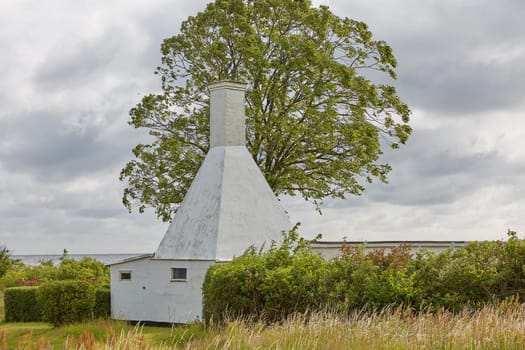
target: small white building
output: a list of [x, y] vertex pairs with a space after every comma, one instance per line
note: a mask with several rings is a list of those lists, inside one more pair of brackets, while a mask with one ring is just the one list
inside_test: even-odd
[[184, 323], [200, 319], [202, 312], [202, 296], [201, 287], [208, 268], [213, 264], [230, 261], [235, 256], [240, 256], [251, 244], [260, 247], [282, 239], [283, 232], [291, 228], [290, 221], [249, 152], [245, 146], [245, 84], [229, 81], [221, 81], [210, 85], [210, 149], [169, 227], [155, 253], [124, 260], [110, 265], [111, 281], [111, 314], [114, 319], [149, 322]]

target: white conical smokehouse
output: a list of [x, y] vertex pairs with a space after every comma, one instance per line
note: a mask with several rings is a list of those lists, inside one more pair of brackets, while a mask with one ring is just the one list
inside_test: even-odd
[[202, 305], [201, 287], [207, 268], [217, 262], [228, 261], [241, 254], [251, 245], [260, 246], [281, 240], [283, 232], [289, 230], [291, 226], [289, 219], [245, 146], [245, 84], [231, 81], [220, 81], [210, 85], [210, 149], [164, 237], [154, 254], [135, 258], [111, 265], [112, 317], [117, 319], [177, 323], [189, 322], [201, 317]]
[[257, 246], [272, 240], [279, 240], [282, 236], [282, 231], [290, 228], [289, 219], [245, 146], [244, 97], [245, 84], [228, 81], [221, 81], [210, 86], [211, 120], [210, 149], [203, 163], [155, 254], [155, 259], [206, 259], [229, 260], [235, 255], [239, 255], [249, 246], [253, 244]]

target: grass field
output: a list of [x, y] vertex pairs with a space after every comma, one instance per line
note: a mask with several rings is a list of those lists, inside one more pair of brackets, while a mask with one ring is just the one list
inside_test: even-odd
[[486, 307], [478, 311], [467, 311], [457, 314], [442, 312], [415, 315], [404, 309], [388, 309], [376, 314], [358, 313], [346, 318], [323, 314], [319, 314], [306, 318], [298, 316], [280, 324], [266, 326], [262, 324], [234, 321], [219, 329], [206, 329], [200, 324], [170, 328], [148, 327], [132, 327], [117, 321], [97, 321], [57, 328], [53, 328], [43, 323], [0, 323], [1, 344], [0, 349], [71, 349], [124, 349], [131, 350], [154, 349], [423, 349], [523, 349], [525, 342], [525, 310], [521, 304], [503, 304], [497, 307]]
[[[190, 334], [194, 336], [200, 334], [205, 335], [204, 327], [200, 325], [194, 325], [182, 327], [133, 327], [122, 322], [105, 320], [107, 321], [96, 321], [55, 328], [46, 323], [0, 323], [0, 333], [2, 337], [2, 345], [0, 349], [51, 349], [76, 349], [82, 346], [87, 349], [145, 349], [182, 347], [189, 339]], [[133, 347], [128, 347], [129, 343]]]

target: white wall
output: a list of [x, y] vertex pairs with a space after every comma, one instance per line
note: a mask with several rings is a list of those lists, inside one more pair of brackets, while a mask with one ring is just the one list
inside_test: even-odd
[[417, 241], [398, 242], [317, 242], [311, 244], [312, 250], [326, 259], [331, 259], [341, 255], [343, 244], [360, 247], [364, 245], [365, 247], [365, 254], [375, 249], [385, 249], [385, 252], [389, 252], [391, 248], [396, 247], [403, 243], [409, 244], [412, 254], [418, 251], [425, 250], [430, 252], [439, 253], [447, 249], [451, 248], [455, 249], [456, 248], [462, 247], [470, 242], [456, 241], [436, 241], [432, 242], [426, 241]]
[[[202, 318], [202, 294], [201, 289], [208, 266], [214, 265], [215, 261], [155, 260], [150, 258], [145, 258], [140, 260], [130, 261], [110, 266], [111, 280], [111, 318], [124, 320], [166, 322], [173, 323], [186, 323]], [[171, 268], [187, 268], [187, 281], [171, 281]], [[120, 272], [131, 272], [131, 280], [120, 280]]]

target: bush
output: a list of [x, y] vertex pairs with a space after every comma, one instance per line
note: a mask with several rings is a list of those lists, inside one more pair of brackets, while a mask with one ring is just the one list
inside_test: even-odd
[[110, 289], [103, 288], [95, 290], [95, 303], [94, 307], [93, 312], [95, 318], [103, 318], [105, 319], [109, 317], [111, 313], [111, 302]]
[[413, 257], [408, 246], [400, 246], [389, 251], [377, 250], [366, 253], [363, 247], [344, 246], [341, 257], [326, 262], [311, 251], [308, 244], [292, 231], [280, 247], [272, 246], [270, 250], [263, 253], [251, 248], [243, 256], [236, 258], [229, 264], [217, 265], [210, 268], [203, 284], [204, 320], [221, 321], [226, 317], [254, 317], [269, 321], [281, 321], [296, 312], [319, 311], [328, 307], [333, 311], [347, 313], [357, 309], [381, 309], [388, 306], [402, 305], [420, 310], [436, 310], [442, 308], [457, 312], [465, 307], [479, 308], [487, 304], [497, 303], [510, 297], [525, 301], [525, 240], [519, 239], [515, 232], [509, 231], [508, 242], [497, 241], [472, 242], [461, 248], [454, 250], [450, 249], [441, 253], [418, 252]]
[[82, 281], [57, 281], [43, 284], [37, 291], [36, 295], [37, 299], [41, 306], [42, 313], [44, 320], [56, 326], [83, 321], [92, 318], [94, 309], [96, 296], [93, 284]]
[[38, 287], [15, 287], [9, 288], [4, 291], [5, 322], [31, 322], [42, 321], [42, 317], [40, 305], [37, 300], [36, 295]]
[[257, 251], [252, 247], [241, 256], [233, 259], [231, 263], [212, 266], [208, 271], [202, 288], [203, 292], [203, 316], [206, 321], [221, 322], [226, 318], [249, 317], [261, 318], [270, 321], [276, 321], [287, 317], [293, 313], [319, 309], [321, 305], [326, 305], [326, 296], [330, 287], [326, 284], [326, 280], [328, 262], [310, 250], [309, 244], [304, 240], [299, 238], [296, 232], [292, 231], [284, 240], [283, 244], [279, 247], [273, 245], [267, 252]]
[[222, 321], [224, 318], [229, 317], [233, 318], [250, 316], [259, 317], [263, 308], [262, 295], [259, 288], [265, 273], [264, 259], [252, 250], [242, 256], [234, 259], [232, 263], [211, 266], [208, 270], [203, 285], [203, 316], [204, 320]]
[[328, 274], [328, 264], [326, 260], [311, 251], [304, 251], [294, 254], [288, 264], [271, 269], [266, 270], [265, 278], [260, 286], [260, 289], [264, 303], [262, 313], [268, 321], [278, 321], [286, 318], [294, 313], [303, 313], [321, 309], [327, 306], [327, 294], [330, 287], [326, 278]]
[[16, 260], [11, 259], [11, 252], [7, 249], [8, 248], [0, 244], [0, 277], [3, 277], [16, 262]]
[[364, 247], [349, 246], [344, 246], [341, 257], [330, 262], [329, 268], [332, 288], [329, 293], [330, 303], [336, 310], [348, 312], [356, 308], [360, 309], [365, 307], [379, 309], [389, 306], [399, 304], [407, 305], [411, 303], [414, 288], [412, 275], [409, 265], [411, 260], [410, 247], [405, 245], [397, 247], [386, 253], [384, 249], [378, 249], [365, 254]]
[[80, 260], [76, 260], [69, 258], [63, 257], [58, 265], [55, 265], [52, 260], [43, 260], [37, 265], [25, 265], [15, 261], [15, 262], [3, 277], [0, 278], [0, 290], [9, 287], [35, 285], [39, 285], [46, 282], [64, 280], [79, 280], [89, 282], [101, 287], [109, 285], [109, 268], [105, 266], [102, 262], [86, 257]]

